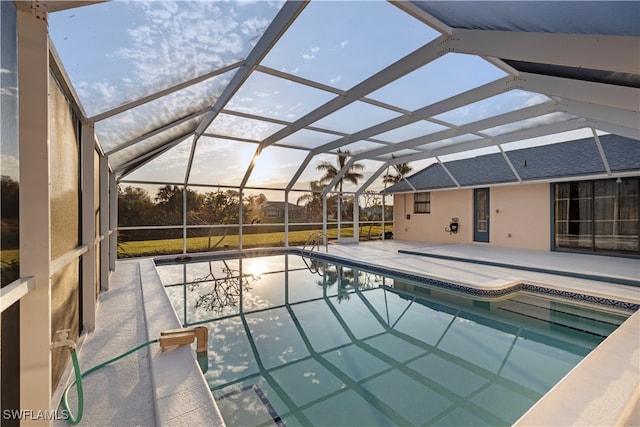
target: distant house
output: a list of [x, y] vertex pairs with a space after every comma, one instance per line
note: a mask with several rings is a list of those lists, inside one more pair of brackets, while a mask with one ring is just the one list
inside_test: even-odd
[[[264, 219], [270, 219], [278, 219], [276, 220], [284, 219], [285, 215], [285, 208], [287, 203], [283, 202], [272, 202], [270, 201], [263, 204], [260, 208]], [[301, 207], [291, 203], [288, 203], [289, 209], [289, 217], [293, 218], [301, 212]]]
[[[546, 250], [562, 250], [613, 253], [640, 255], [640, 141], [614, 135], [599, 136], [599, 145], [593, 137], [578, 140], [481, 156], [460, 160], [433, 164], [403, 181], [388, 188], [385, 192], [394, 194], [394, 235], [398, 239], [440, 243], [481, 243], [502, 246]], [[451, 223], [457, 223], [457, 230], [452, 230]]]

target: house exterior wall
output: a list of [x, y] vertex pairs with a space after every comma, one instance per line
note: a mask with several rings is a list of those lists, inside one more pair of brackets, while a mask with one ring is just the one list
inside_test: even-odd
[[[549, 184], [525, 184], [523, 185], [499, 186], [490, 188], [490, 245], [518, 248], [542, 250], [550, 250], [550, 193]], [[473, 189], [431, 191], [431, 214], [414, 214], [413, 193], [394, 195], [394, 238], [401, 240], [440, 244], [455, 243], [473, 243]], [[459, 232], [455, 235], [445, 231], [453, 217], [459, 217]], [[411, 219], [405, 218], [408, 213]]]
[[[401, 240], [416, 241], [422, 241], [432, 243], [468, 243], [472, 241], [473, 237], [472, 219], [473, 215], [473, 190], [468, 189], [440, 191], [431, 192], [431, 214], [414, 214], [414, 199], [413, 194], [394, 194], [394, 237]], [[445, 230], [450, 224], [452, 217], [459, 217], [459, 230], [457, 234], [451, 234]], [[406, 214], [410, 214], [410, 219], [406, 219]]]
[[551, 245], [550, 240], [551, 227], [550, 188], [549, 183], [493, 187], [490, 191], [490, 206], [491, 210], [490, 225], [490, 243], [499, 246], [540, 250], [550, 250]]

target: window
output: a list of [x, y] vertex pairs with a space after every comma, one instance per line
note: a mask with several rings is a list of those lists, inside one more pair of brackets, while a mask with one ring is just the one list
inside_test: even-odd
[[639, 253], [640, 232], [639, 228], [640, 186], [640, 178], [624, 178], [617, 180], [607, 180], [572, 182], [555, 184], [555, 248], [562, 248], [601, 252], [628, 253], [635, 254]]
[[431, 207], [430, 196], [430, 192], [423, 192], [419, 193], [414, 193], [414, 214], [425, 213], [430, 213]]

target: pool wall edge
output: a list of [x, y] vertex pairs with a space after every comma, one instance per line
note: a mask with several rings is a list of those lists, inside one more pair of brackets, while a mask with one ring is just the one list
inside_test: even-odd
[[584, 425], [615, 426], [631, 425], [631, 417], [635, 416], [634, 412], [638, 407], [638, 399], [640, 371], [640, 310], [631, 316], [578, 364], [515, 423], [516, 427], [535, 426], [580, 426]]

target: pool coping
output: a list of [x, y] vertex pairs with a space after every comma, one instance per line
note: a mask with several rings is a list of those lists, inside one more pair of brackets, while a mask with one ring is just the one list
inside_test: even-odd
[[[176, 425], [205, 425], [219, 427], [224, 427], [225, 424], [202, 372], [197, 362], [194, 351], [189, 344], [163, 352], [158, 346], [149, 346], [149, 362], [156, 420], [157, 425], [165, 426]], [[139, 259], [140, 277], [142, 290], [143, 308], [148, 340], [159, 337], [162, 330], [182, 328], [182, 326], [161, 281], [152, 258]]]
[[555, 269], [551, 269], [508, 263], [504, 263], [486, 260], [475, 259], [430, 253], [412, 250], [400, 249], [397, 253], [454, 261], [498, 267], [529, 271], [556, 275], [581, 279], [601, 281], [630, 286], [640, 287], [640, 280], [634, 280], [620, 277], [600, 275], [582, 273], [573, 271], [563, 271]]
[[[632, 313], [630, 317], [590, 353], [517, 421], [514, 425], [523, 426], [546, 425], [627, 425], [638, 406], [640, 387], [637, 380], [640, 376], [640, 303], [559, 289], [540, 284], [517, 282], [482, 289], [471, 285], [441, 281], [428, 276], [400, 270], [396, 270], [325, 253], [314, 251], [312, 255], [316, 258], [339, 263], [369, 271], [429, 284], [455, 292], [460, 292], [482, 297], [498, 297], [522, 291], [538, 293], [616, 308]], [[173, 255], [153, 258], [153, 266], [178, 262], [190, 263], [206, 260], [234, 257], [250, 257], [289, 254], [304, 255], [310, 253], [300, 248], [265, 248], [189, 254], [181, 257]], [[455, 260], [463, 263], [469, 260]]]

